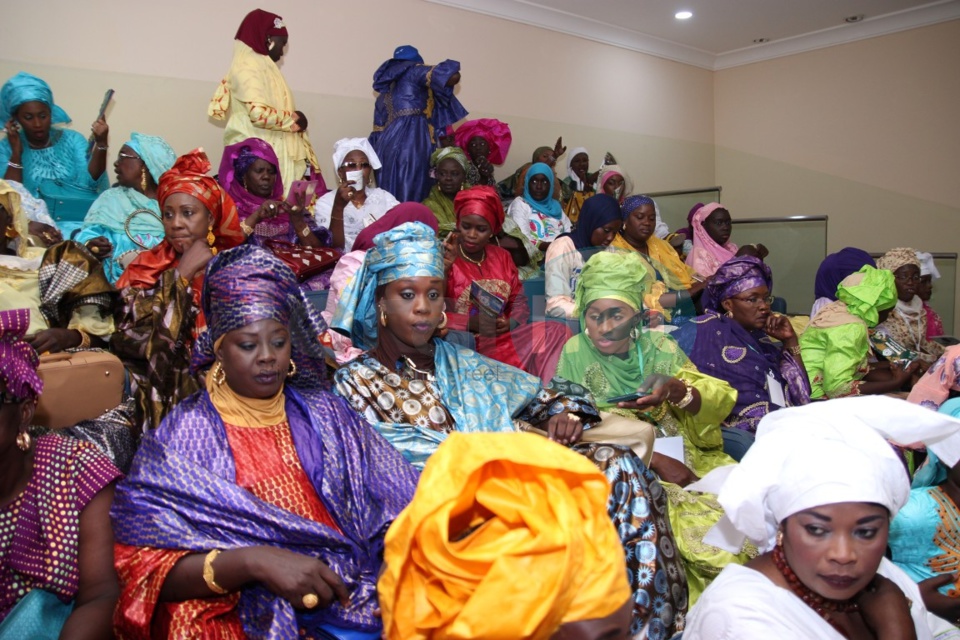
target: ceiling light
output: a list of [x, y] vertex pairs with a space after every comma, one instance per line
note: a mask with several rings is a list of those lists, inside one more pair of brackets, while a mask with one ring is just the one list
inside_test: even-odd
[[854, 23], [859, 22], [863, 20], [865, 16], [862, 14], [857, 14], [859, 15], [854, 15], [844, 18], [845, 23]]
[[685, 11], [680, 11], [675, 14], [675, 18], [679, 20], [687, 20], [693, 16], [692, 12], [684, 10]]
[[765, 43], [770, 42], [770, 38], [758, 38], [753, 40], [753, 43], [757, 44], [761, 44]]

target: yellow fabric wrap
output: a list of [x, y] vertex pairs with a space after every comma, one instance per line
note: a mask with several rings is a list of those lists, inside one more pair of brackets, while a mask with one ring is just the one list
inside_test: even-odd
[[606, 617], [621, 607], [630, 596], [621, 544], [606, 509], [610, 487], [604, 475], [587, 459], [538, 435], [526, 433], [452, 433], [427, 462], [413, 500], [389, 529], [385, 541], [385, 570], [377, 583], [386, 637], [393, 639], [429, 638], [440, 639], [547, 639], [562, 623]]

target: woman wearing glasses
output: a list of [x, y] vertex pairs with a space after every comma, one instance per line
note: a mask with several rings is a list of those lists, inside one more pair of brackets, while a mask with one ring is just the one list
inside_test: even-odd
[[[769, 266], [751, 255], [731, 259], [721, 265], [707, 285], [711, 307], [702, 315], [680, 328], [674, 335], [699, 371], [728, 382], [737, 392], [736, 404], [723, 422], [723, 427], [738, 429], [753, 435], [761, 418], [771, 411], [787, 406], [803, 405], [809, 402], [811, 390], [809, 380], [801, 358], [798, 338], [787, 317], [770, 312], [772, 276]], [[732, 440], [735, 434], [725, 434], [725, 440]], [[736, 458], [736, 452], [727, 451]]]
[[373, 171], [381, 168], [381, 161], [366, 138], [343, 138], [334, 144], [333, 162], [338, 175], [338, 185], [336, 189], [325, 194], [316, 202], [315, 217], [318, 224], [329, 229], [333, 237], [333, 246], [349, 252], [359, 232], [400, 203], [392, 194], [371, 184]]
[[921, 278], [920, 263], [913, 248], [896, 248], [889, 251], [877, 261], [878, 268], [885, 269], [893, 272], [897, 295], [897, 305], [878, 328], [906, 348], [919, 354], [921, 369], [925, 370], [943, 354], [945, 348], [938, 343], [928, 340], [926, 336], [927, 320], [927, 313], [923, 307], [923, 302], [918, 295]]

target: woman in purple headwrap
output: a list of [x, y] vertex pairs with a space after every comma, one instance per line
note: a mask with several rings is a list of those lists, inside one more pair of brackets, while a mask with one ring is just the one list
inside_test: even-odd
[[327, 328], [303, 294], [292, 271], [271, 253], [250, 244], [219, 254], [208, 267], [201, 305], [209, 327], [194, 346], [191, 369], [197, 374], [206, 369], [205, 389], [182, 401], [156, 430], [144, 437], [128, 479], [118, 487], [112, 512], [122, 593], [115, 618], [117, 634], [123, 637], [324, 637], [370, 640], [381, 637], [376, 588], [386, 529], [412, 497], [418, 476], [399, 454], [341, 400], [325, 392], [325, 357], [318, 338]]
[[845, 247], [839, 251], [826, 256], [818, 268], [815, 280], [815, 300], [809, 317], [813, 318], [821, 308], [832, 302], [837, 300], [837, 286], [848, 276], [857, 272], [864, 266], [877, 267], [874, 259], [866, 252], [861, 249], [850, 247]]
[[0, 310], [0, 638], [112, 637], [111, 619], [118, 592], [116, 576], [112, 568], [112, 534], [108, 514], [113, 495], [113, 483], [122, 474], [94, 445], [54, 433], [33, 439], [28, 432], [44, 384], [37, 373], [39, 360], [36, 351], [23, 340], [31, 319], [28, 309]]
[[729, 260], [721, 265], [708, 284], [710, 305], [706, 312], [674, 333], [681, 346], [700, 371], [726, 381], [738, 391], [737, 403], [722, 425], [754, 433], [761, 418], [771, 411], [784, 407], [806, 404], [810, 398], [810, 383], [800, 355], [798, 338], [787, 318], [770, 310], [772, 282], [770, 267], [753, 256], [741, 256]]

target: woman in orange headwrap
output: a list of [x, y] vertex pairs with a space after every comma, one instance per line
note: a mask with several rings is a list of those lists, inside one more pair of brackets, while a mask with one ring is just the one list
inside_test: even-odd
[[[530, 313], [516, 267], [508, 251], [489, 242], [502, 230], [505, 215], [497, 190], [487, 186], [479, 186], [458, 192], [454, 200], [457, 228], [445, 244], [449, 328], [476, 333], [477, 352], [537, 376], [548, 384], [554, 375], [561, 350], [570, 334], [565, 324], [554, 322], [528, 323]], [[488, 301], [503, 301], [499, 312], [477, 300], [474, 294], [474, 284], [486, 291], [481, 293]]]
[[203, 149], [196, 149], [178, 159], [172, 168], [161, 176], [158, 187], [158, 199], [166, 238], [151, 250], [141, 253], [127, 268], [116, 284], [123, 303], [116, 317], [117, 330], [112, 340], [112, 348], [123, 360], [131, 375], [132, 384], [137, 400], [137, 422], [144, 430], [155, 428], [176, 403], [199, 389], [197, 382], [189, 373], [190, 347], [197, 335], [205, 326], [199, 304], [205, 266], [216, 252], [237, 246], [244, 241], [235, 204], [215, 180], [207, 175], [211, 165]]

